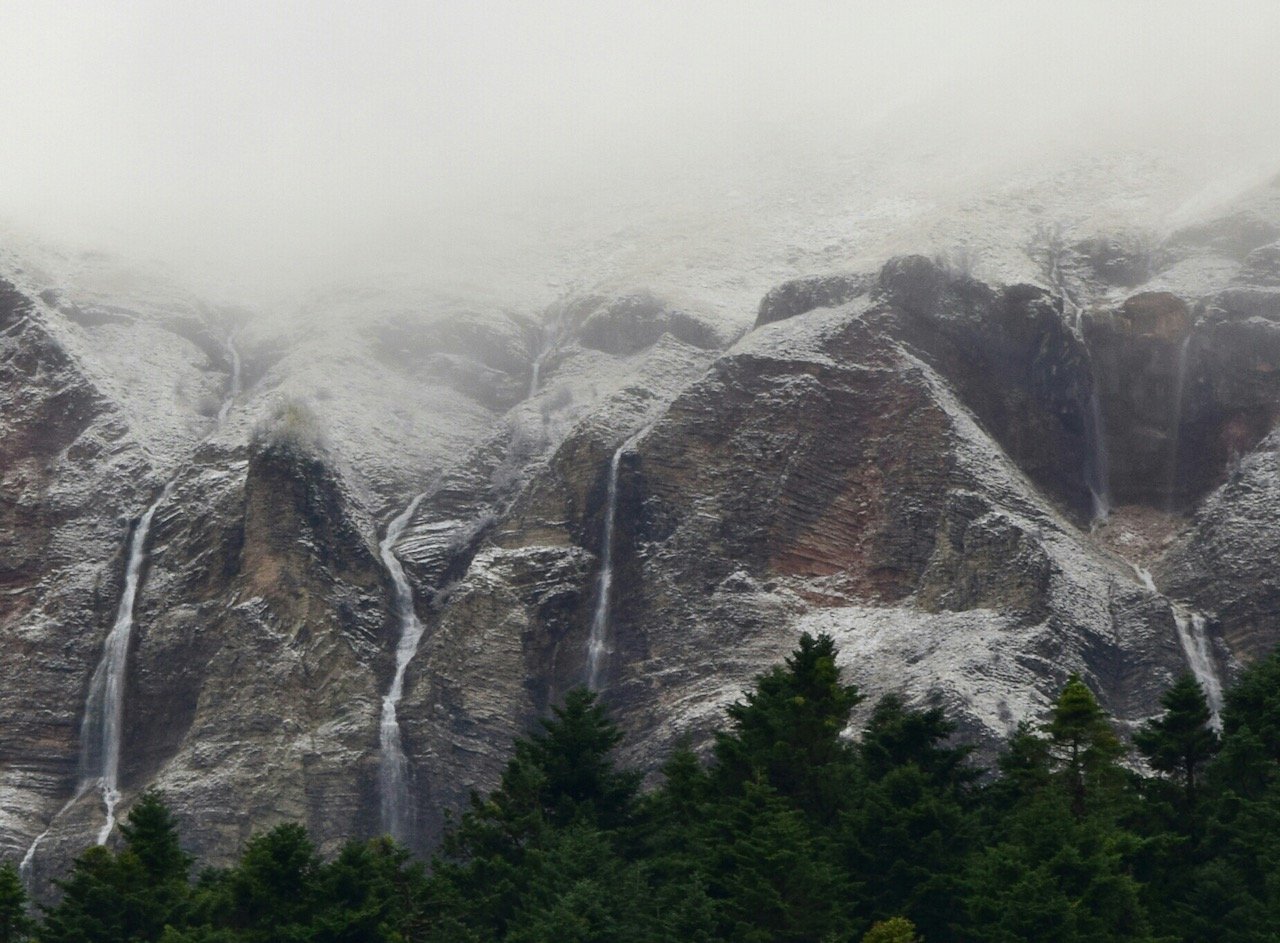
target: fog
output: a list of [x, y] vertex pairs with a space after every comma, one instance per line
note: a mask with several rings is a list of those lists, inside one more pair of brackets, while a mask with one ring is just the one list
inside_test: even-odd
[[1132, 149], [1166, 156], [1177, 165], [1175, 193], [1160, 212], [1212, 202], [1280, 167], [1280, 70], [1275, 66], [1280, 4], [1174, 2], [700, 3], [246, 2], [84, 2], [9, 4], [0, 38], [0, 216], [8, 226], [63, 243], [158, 260], [187, 275], [263, 296], [400, 267], [483, 278], [486, 271], [554, 286], [591, 276], [591, 251], [630, 224], [628, 252], [668, 265], [672, 232], [715, 232], [719, 240], [756, 240], [774, 205], [822, 207], [849, 198], [840, 182], [859, 177], [864, 201], [872, 184], [958, 194], [1019, 168]]

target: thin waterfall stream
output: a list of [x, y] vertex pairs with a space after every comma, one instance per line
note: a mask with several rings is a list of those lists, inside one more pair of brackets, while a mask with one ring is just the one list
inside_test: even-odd
[[1207, 617], [1174, 603], [1173, 612], [1179, 641], [1190, 670], [1203, 689], [1211, 714], [1213, 726], [1221, 730], [1221, 712], [1223, 705], [1223, 685], [1207, 632]]
[[224, 424], [237, 398], [242, 391], [242, 365], [240, 356], [234, 342], [235, 334], [229, 334], [226, 340], [225, 347], [231, 366], [231, 375], [227, 394], [217, 414], [217, 422], [219, 427]]
[[1171, 445], [1168, 463], [1166, 486], [1166, 510], [1173, 510], [1175, 502], [1181, 426], [1186, 379], [1188, 371], [1192, 334], [1188, 333], [1180, 345], [1177, 357], [1175, 371], [1175, 380], [1172, 398], [1169, 437]]
[[382, 702], [380, 726], [380, 758], [379, 779], [382, 825], [396, 841], [407, 842], [411, 837], [413, 819], [409, 797], [409, 769], [397, 712], [402, 695], [406, 669], [416, 653], [424, 631], [423, 624], [416, 614], [413, 591], [394, 548], [426, 493], [415, 496], [402, 512], [390, 522], [379, 546], [380, 556], [392, 580], [394, 589], [393, 608], [400, 627], [393, 680]]
[[99, 846], [107, 841], [116, 824], [115, 810], [119, 799], [119, 773], [124, 713], [124, 700], [128, 655], [134, 624], [134, 611], [146, 557], [147, 538], [158, 507], [170, 496], [174, 483], [171, 479], [139, 520], [129, 542], [125, 584], [113, 626], [106, 639], [103, 655], [92, 677], [81, 728], [81, 784], [96, 782], [100, 789], [105, 810], [105, 821], [96, 838]]
[[[1223, 705], [1223, 681], [1208, 633], [1208, 620], [1206, 616], [1170, 600], [1178, 641], [1189, 669], [1203, 690], [1210, 710], [1212, 723], [1216, 728], [1221, 729], [1221, 712]], [[1161, 595], [1150, 572], [1139, 564], [1131, 563], [1132, 568], [1140, 583], [1150, 592]]]
[[1095, 521], [1104, 520], [1110, 515], [1112, 508], [1110, 489], [1110, 472], [1104, 420], [1095, 377], [1089, 400], [1089, 414], [1086, 426], [1090, 453], [1090, 462], [1086, 470], [1086, 481], [1092, 500], [1093, 517]]
[[[81, 726], [81, 750], [78, 787], [69, 801], [51, 818], [47, 827], [33, 841], [21, 861], [20, 870], [24, 880], [29, 880], [38, 848], [61, 816], [93, 788], [100, 791], [104, 808], [104, 822], [95, 839], [97, 845], [105, 844], [117, 824], [116, 809], [120, 799], [119, 780], [129, 650], [135, 624], [135, 611], [147, 558], [147, 543], [157, 510], [170, 496], [177, 482], [176, 474], [164, 484], [159, 494], [138, 519], [128, 538], [124, 586], [113, 625], [105, 640], [102, 655], [91, 678]], [[217, 414], [215, 427], [210, 436], [223, 426], [241, 390], [241, 361], [234, 342], [234, 334], [228, 334], [225, 346], [232, 369], [225, 398]]]
[[[1088, 463], [1085, 469], [1085, 483], [1091, 496], [1093, 521], [1101, 521], [1109, 517], [1113, 508], [1110, 490], [1110, 462], [1106, 441], [1105, 423], [1098, 390], [1099, 380], [1094, 362], [1090, 356], [1091, 387], [1085, 419], [1085, 431], [1089, 452]], [[1061, 296], [1063, 319], [1084, 344], [1084, 307], [1078, 304], [1067, 287], [1064, 275], [1055, 257], [1049, 277]]]
[[610, 461], [606, 494], [606, 504], [601, 546], [601, 567], [597, 578], [596, 599], [588, 641], [587, 662], [587, 678], [589, 690], [600, 691], [601, 677], [607, 657], [612, 651], [609, 633], [613, 577], [613, 548], [616, 519], [619, 474], [621, 458], [649, 429], [645, 427], [622, 443], [614, 452]]

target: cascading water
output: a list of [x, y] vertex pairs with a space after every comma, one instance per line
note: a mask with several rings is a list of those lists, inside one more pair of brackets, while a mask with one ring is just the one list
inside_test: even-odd
[[224, 424], [235, 401], [242, 391], [241, 386], [241, 378], [242, 368], [240, 356], [234, 342], [234, 333], [227, 337], [225, 348], [232, 367], [227, 396], [221, 406], [217, 416], [218, 426]]
[[537, 393], [539, 386], [540, 372], [543, 360], [545, 356], [545, 352], [537, 355], [533, 362], [532, 366], [530, 384], [527, 396], [532, 397]]
[[105, 809], [105, 822], [95, 839], [98, 844], [104, 844], [116, 825], [115, 811], [119, 798], [119, 774], [127, 661], [134, 623], [134, 610], [146, 556], [146, 544], [153, 520], [160, 505], [170, 496], [174, 482], [170, 481], [138, 521], [129, 543], [124, 592], [118, 606], [115, 622], [106, 640], [102, 657], [91, 679], [81, 730], [81, 771], [82, 793], [86, 784], [96, 783], [101, 792]]
[[612, 546], [615, 527], [618, 477], [621, 457], [627, 444], [625, 443], [614, 452], [610, 462], [605, 515], [602, 538], [601, 565], [597, 583], [596, 600], [588, 643], [588, 687], [594, 691], [599, 690], [599, 683], [605, 657], [608, 653], [608, 629], [612, 582]]
[[539, 349], [532, 362], [530, 383], [527, 395], [530, 399], [538, 392], [540, 383], [542, 366], [547, 358], [556, 348], [561, 332], [561, 325], [559, 320], [551, 324], [543, 326], [540, 335]]
[[588, 642], [587, 673], [589, 689], [598, 692], [606, 658], [611, 652], [609, 640], [609, 628], [613, 575], [613, 547], [617, 508], [618, 482], [621, 458], [648, 430], [647, 426], [622, 443], [613, 454], [610, 462], [606, 496], [606, 504], [601, 547], [601, 566], [597, 580], [596, 599]]
[[1149, 570], [1137, 564], [1130, 564], [1139, 580], [1146, 589], [1153, 594], [1159, 595], [1159, 591]]
[[1223, 704], [1223, 688], [1216, 661], [1213, 656], [1211, 645], [1207, 632], [1207, 620], [1205, 616], [1174, 604], [1173, 611], [1178, 637], [1189, 667], [1203, 689], [1211, 712], [1213, 725], [1221, 730], [1220, 716]]
[[393, 582], [394, 590], [393, 608], [400, 626], [400, 635], [396, 651], [395, 672], [389, 690], [383, 699], [380, 726], [380, 762], [379, 777], [382, 823], [387, 832], [398, 841], [407, 842], [412, 838], [412, 817], [409, 799], [409, 771], [397, 715], [398, 704], [402, 697], [405, 672], [416, 652], [425, 628], [416, 613], [413, 592], [401, 563], [394, 553], [394, 547], [425, 496], [425, 492], [416, 496], [403, 511], [391, 521], [379, 546], [380, 556]]
[[[21, 861], [20, 870], [24, 880], [29, 880], [37, 850], [60, 817], [93, 788], [100, 789], [105, 809], [105, 822], [96, 837], [97, 844], [105, 844], [116, 824], [115, 812], [119, 799], [119, 775], [128, 653], [134, 624], [134, 612], [146, 558], [146, 545], [152, 523], [159, 507], [170, 495], [176, 483], [176, 476], [165, 484], [160, 494], [139, 519], [129, 539], [124, 591], [118, 605], [115, 622], [105, 641], [103, 654], [92, 676], [81, 727], [80, 782], [74, 795], [50, 820], [48, 827], [35, 838]], [[241, 391], [241, 362], [232, 334], [227, 337], [225, 345], [232, 368], [227, 394], [217, 413], [217, 428], [223, 425]]]
[[1168, 463], [1166, 486], [1166, 506], [1168, 510], [1173, 510], [1175, 503], [1181, 426], [1185, 386], [1189, 363], [1192, 335], [1188, 334], [1179, 347], [1175, 370], [1175, 380], [1172, 398], [1169, 437], [1171, 445]]
[[1085, 470], [1087, 484], [1092, 500], [1094, 520], [1103, 520], [1108, 517], [1112, 509], [1109, 485], [1109, 457], [1106, 444], [1105, 427], [1095, 378], [1093, 383], [1089, 401], [1089, 413], [1086, 425], [1086, 435], [1090, 451], [1089, 463]]
[[[1179, 643], [1189, 668], [1203, 689], [1211, 714], [1213, 726], [1221, 728], [1220, 714], [1223, 704], [1223, 682], [1207, 631], [1207, 617], [1172, 601], [1171, 606]], [[1150, 572], [1141, 566], [1131, 563], [1134, 573], [1145, 588], [1152, 593], [1160, 594]]]
[[[1092, 505], [1092, 516], [1095, 521], [1105, 520], [1111, 514], [1110, 472], [1104, 420], [1098, 390], [1098, 378], [1091, 362], [1091, 387], [1085, 424], [1085, 430], [1089, 453], [1088, 462], [1085, 469], [1086, 485], [1090, 493]], [[1065, 276], [1055, 256], [1051, 264], [1050, 279], [1062, 299], [1063, 318], [1080, 339], [1084, 340], [1083, 316], [1085, 308], [1077, 303], [1066, 286]]]

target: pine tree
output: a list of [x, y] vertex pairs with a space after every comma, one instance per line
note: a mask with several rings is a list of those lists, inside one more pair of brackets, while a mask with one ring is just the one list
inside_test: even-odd
[[553, 824], [564, 825], [583, 817], [606, 829], [621, 826], [630, 815], [632, 803], [639, 785], [639, 774], [616, 770], [611, 753], [622, 740], [622, 734], [592, 692], [580, 687], [567, 693], [563, 706], [553, 707], [552, 718], [541, 721], [542, 732], [517, 744], [516, 753], [542, 773], [542, 786], [539, 798], [544, 812]]
[[458, 926], [460, 933], [471, 931], [502, 936], [513, 923], [539, 877], [542, 857], [557, 842], [557, 831], [574, 824], [604, 832], [610, 842], [619, 843], [633, 816], [640, 776], [616, 768], [611, 754], [623, 736], [592, 693], [581, 687], [572, 691], [534, 735], [519, 739], [497, 790], [487, 797], [472, 796], [470, 808], [446, 838], [427, 897], [434, 919]]
[[27, 913], [28, 901], [18, 870], [8, 861], [0, 865], [0, 943], [16, 943], [27, 938], [34, 925]]
[[827, 822], [833, 818], [848, 790], [848, 779], [853, 767], [853, 750], [841, 736], [853, 707], [863, 700], [855, 686], [841, 683], [834, 642], [829, 635], [813, 637], [806, 633], [800, 639], [799, 648], [780, 666], [758, 677], [753, 691], [727, 709], [731, 730], [717, 735], [715, 750], [717, 765], [716, 776], [723, 789], [735, 789], [745, 782], [763, 780], [783, 796], [792, 798], [805, 812]]
[[131, 809], [127, 819], [121, 826], [126, 848], [136, 856], [144, 872], [154, 882], [178, 881], [187, 884], [193, 858], [181, 851], [177, 823], [159, 791], [152, 789], [142, 794]]
[[713, 805], [704, 828], [702, 870], [715, 908], [719, 939], [744, 943], [807, 943], [834, 935], [846, 935], [864, 925], [851, 911], [855, 891], [837, 860], [830, 838], [765, 783], [746, 783], [741, 793]]
[[1163, 715], [1146, 723], [1134, 736], [1134, 741], [1156, 771], [1181, 777], [1187, 801], [1193, 801], [1201, 769], [1220, 749], [1221, 743], [1217, 733], [1210, 725], [1211, 715], [1203, 690], [1194, 677], [1188, 674], [1181, 677], [1160, 699], [1165, 711]]
[[348, 842], [333, 861], [323, 864], [313, 876], [317, 906], [309, 922], [309, 934], [317, 941], [328, 943], [391, 943], [428, 937], [426, 922], [419, 910], [418, 899], [426, 879], [422, 865], [411, 861], [408, 851], [386, 836], [365, 842]]
[[955, 725], [947, 719], [943, 710], [936, 707], [923, 710], [908, 709], [900, 696], [890, 693], [877, 702], [859, 745], [858, 752], [869, 778], [876, 781], [894, 770], [913, 765], [935, 785], [950, 788], [962, 788], [975, 780], [977, 774], [964, 764], [971, 751], [968, 747], [943, 746], [955, 732]]
[[1072, 674], [1054, 706], [1050, 721], [1044, 728], [1049, 735], [1052, 755], [1056, 758], [1065, 777], [1071, 797], [1072, 809], [1078, 819], [1086, 813], [1086, 799], [1091, 788], [1110, 778], [1117, 772], [1114, 762], [1121, 752], [1121, 746], [1105, 714], [1093, 694], [1077, 674]]
[[225, 894], [221, 899], [222, 911], [215, 914], [215, 924], [235, 929], [246, 943], [272, 943], [305, 938], [304, 930], [319, 906], [315, 880], [321, 863], [305, 828], [294, 823], [286, 823], [251, 838], [236, 866], [224, 875], [222, 881]]
[[63, 894], [55, 906], [45, 909], [39, 940], [43, 943], [129, 943], [136, 940], [157, 940], [164, 926], [154, 927], [139, 910], [136, 891], [147, 886], [147, 879], [136, 856], [118, 857], [101, 845], [88, 849], [75, 860], [68, 877], [54, 882]]

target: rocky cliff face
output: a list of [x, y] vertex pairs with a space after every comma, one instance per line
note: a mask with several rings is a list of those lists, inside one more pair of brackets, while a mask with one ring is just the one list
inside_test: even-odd
[[852, 678], [872, 695], [895, 691], [941, 703], [988, 745], [1043, 708], [1069, 672], [1080, 671], [1123, 724], [1141, 721], [1188, 659], [1189, 634], [1204, 624], [1212, 656], [1195, 667], [1221, 676], [1280, 641], [1272, 621], [1280, 361], [1280, 198], [1266, 189], [1224, 215], [1160, 240], [1129, 232], [1050, 240], [1031, 253], [1044, 268], [1040, 281], [999, 285], [923, 256], [896, 257], [875, 273], [802, 278], [767, 293], [750, 332], [722, 315], [638, 289], [572, 295], [541, 312], [434, 299], [413, 310], [375, 290], [313, 298], [294, 321], [268, 325], [176, 295], [81, 273], [49, 290], [40, 271], [13, 272], [0, 295], [0, 634], [0, 855], [26, 859], [37, 886], [103, 826], [103, 799], [80, 762], [84, 700], [123, 589], [126, 543], [139, 515], [170, 483], [150, 529], [127, 666], [120, 784], [124, 806], [149, 784], [166, 790], [197, 853], [214, 862], [228, 857], [251, 830], [285, 819], [304, 820], [324, 844], [383, 830], [380, 726], [402, 628], [379, 546], [389, 521], [419, 499], [393, 551], [404, 566], [424, 632], [395, 708], [407, 763], [413, 846], [425, 851], [468, 790], [493, 784], [512, 736], [588, 676], [594, 638], [597, 682], [625, 725], [629, 760], [651, 769], [680, 735], [701, 742], [722, 708], [807, 630], [835, 634]]

